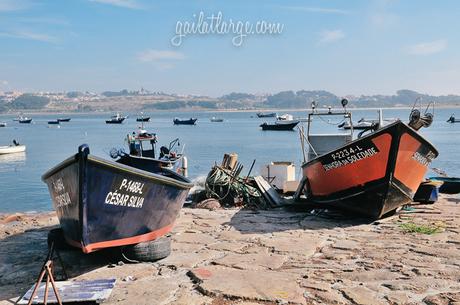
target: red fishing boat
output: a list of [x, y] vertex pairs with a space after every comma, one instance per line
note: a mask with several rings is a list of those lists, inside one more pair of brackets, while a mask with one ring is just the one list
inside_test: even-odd
[[[438, 156], [437, 149], [416, 131], [422, 127], [427, 127], [431, 124], [433, 117], [430, 113], [420, 114], [419, 110], [412, 110], [410, 123], [406, 124], [399, 120], [352, 141], [350, 134], [341, 138], [337, 135], [325, 135], [323, 146], [330, 147], [323, 153], [318, 147], [321, 142], [318, 137], [310, 134], [310, 125], [309, 123], [306, 139], [310, 146], [310, 150], [318, 154], [302, 165], [305, 184], [304, 191], [309, 201], [328, 207], [335, 207], [351, 211], [374, 218], [379, 218], [401, 206], [412, 201], [413, 196], [423, 179], [432, 160]], [[330, 139], [335, 139], [335, 144], [343, 140], [343, 144], [331, 149]], [[333, 113], [332, 115], [342, 114], [351, 121], [351, 114], [346, 111], [342, 113]], [[313, 112], [310, 116], [324, 115], [331, 115], [331, 113], [323, 113]], [[346, 105], [346, 100], [341, 103]], [[317, 146], [315, 151], [315, 142]]]

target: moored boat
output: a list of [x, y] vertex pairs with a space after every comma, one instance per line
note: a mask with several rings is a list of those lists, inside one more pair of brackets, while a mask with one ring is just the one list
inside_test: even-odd
[[157, 146], [158, 140], [157, 135], [153, 133], [149, 133], [145, 130], [139, 129], [137, 133], [128, 134], [126, 139], [129, 147], [129, 153], [127, 154], [113, 149], [110, 153], [112, 158], [120, 158], [118, 162], [128, 165], [140, 163], [144, 164], [145, 167], [155, 171], [158, 167], [171, 169], [181, 173], [182, 175], [187, 176], [187, 159], [181, 150], [179, 153], [180, 142], [178, 138], [177, 138], [170, 142], [168, 146], [161, 146], [157, 151]]
[[0, 146], [0, 155], [16, 153], [20, 153], [25, 151], [27, 146], [19, 144], [16, 140], [13, 140], [13, 144], [6, 146]]
[[336, 126], [339, 128], [341, 128], [346, 130], [350, 129], [361, 130], [377, 128], [378, 127], [377, 123], [365, 121], [363, 121], [355, 123], [351, 123], [347, 121], [344, 122]]
[[62, 122], [70, 122], [71, 118], [58, 118], [57, 121]]
[[7, 125], [7, 123], [5, 122], [0, 122], [0, 127], [6, 127]]
[[52, 125], [59, 125], [60, 123], [60, 121], [58, 120], [52, 120], [47, 122], [49, 123], [47, 124]]
[[449, 123], [459, 123], [460, 121], [460, 119], [456, 119], [454, 114], [452, 114], [447, 121]]
[[123, 116], [121, 116], [118, 112], [116, 115], [112, 116], [110, 120], [105, 120], [106, 124], [122, 124], [123, 122], [127, 117]]
[[259, 126], [263, 129], [262, 130], [284, 131], [289, 131], [294, 129], [299, 123], [299, 121], [295, 120], [293, 121], [284, 121], [278, 122], [278, 121], [273, 124], [270, 124], [265, 122]]
[[217, 117], [213, 117], [209, 120], [212, 122], [222, 122], [225, 120], [222, 118]]
[[47, 185], [62, 229], [67, 242], [72, 245], [81, 248], [84, 254], [105, 248], [129, 245], [154, 240], [164, 235], [170, 231], [192, 185], [188, 179], [170, 170], [159, 167], [148, 167], [145, 163], [133, 161], [129, 166], [118, 161], [110, 161], [91, 155], [87, 145], [83, 145], [78, 148], [78, 153], [65, 160], [45, 173], [41, 178]]
[[150, 121], [150, 117], [142, 117], [144, 116], [136, 118], [136, 121], [139, 122], [148, 122]]
[[259, 118], [270, 117], [277, 117], [277, 113], [273, 112], [271, 113], [266, 113], [260, 112], [256, 114]]
[[175, 126], [176, 125], [195, 125], [197, 120], [197, 118], [184, 119], [174, 118], [173, 122]]
[[16, 119], [14, 120], [17, 121], [20, 123], [24, 124], [28, 124], [32, 122], [32, 118], [24, 117], [22, 115], [20, 116]]
[[[421, 116], [419, 110], [413, 110], [411, 114], [411, 122], [407, 125], [399, 120], [355, 140], [351, 140], [351, 135], [316, 135], [310, 134], [310, 123], [305, 138], [315, 155], [302, 165], [305, 182], [304, 190], [308, 200], [326, 207], [334, 207], [350, 211], [373, 218], [379, 218], [389, 212], [411, 201], [423, 178], [431, 161], [438, 156], [437, 149], [416, 131], [422, 127], [427, 127], [431, 124], [433, 117], [430, 113]], [[351, 113], [346, 112], [340, 113], [311, 113], [310, 116], [317, 115], [344, 115], [351, 122]], [[315, 142], [329, 147], [324, 153]], [[345, 106], [347, 101], [342, 101]]]

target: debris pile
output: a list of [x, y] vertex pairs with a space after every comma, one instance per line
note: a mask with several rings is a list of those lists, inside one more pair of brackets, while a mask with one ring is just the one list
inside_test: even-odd
[[214, 165], [206, 179], [205, 186], [206, 198], [213, 198], [218, 200], [222, 207], [248, 207], [262, 209], [267, 209], [267, 204], [260, 191], [254, 185], [254, 179], [249, 178], [249, 172], [247, 178], [239, 177], [243, 169], [243, 165], [237, 161], [238, 155], [236, 154], [225, 154], [221, 165]]

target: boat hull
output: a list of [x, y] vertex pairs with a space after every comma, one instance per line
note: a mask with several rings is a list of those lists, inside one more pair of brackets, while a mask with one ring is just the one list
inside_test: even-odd
[[270, 124], [264, 123], [259, 126], [264, 130], [283, 131], [287, 131], [292, 130], [296, 127], [299, 122], [300, 121], [295, 121], [297, 122], [290, 123], [274, 124]]
[[153, 173], [89, 155], [89, 149], [82, 148], [79, 153], [63, 162], [43, 175], [42, 179], [48, 186], [52, 201], [68, 244], [81, 248], [86, 254], [100, 249], [128, 245], [153, 240], [164, 235], [170, 231], [192, 185], [187, 179], [165, 169], [161, 169], [162, 174]]
[[198, 119], [194, 119], [184, 120], [174, 119], [173, 122], [176, 125], [195, 125], [197, 120]]
[[119, 118], [121, 119], [111, 120], [106, 120], [106, 124], [122, 124], [125, 119], [126, 118]]
[[18, 122], [24, 124], [28, 124], [32, 122], [32, 119], [25, 119], [23, 120], [18, 120]]
[[8, 154], [25, 152], [26, 148], [26, 146], [24, 145], [13, 145], [9, 146], [0, 146], [0, 155]]
[[335, 150], [318, 157], [308, 162], [303, 165], [303, 174], [307, 179], [306, 195], [312, 201], [327, 206], [331, 206], [351, 211], [374, 218], [378, 218], [402, 205], [411, 202], [413, 197], [425, 175], [430, 162], [439, 155], [437, 150], [426, 140], [411, 128], [401, 122], [397, 121], [380, 129], [373, 133], [349, 143]]
[[451, 194], [456, 194], [460, 193], [460, 178], [450, 177], [430, 177], [430, 180], [442, 182], [442, 185], [440, 185], [439, 190], [440, 193]]
[[256, 115], [260, 118], [272, 117], [276, 117], [278, 115], [275, 113], [257, 113]]
[[149, 122], [150, 121], [150, 117], [145, 117], [147, 118], [137, 118], [136, 121], [139, 122]]

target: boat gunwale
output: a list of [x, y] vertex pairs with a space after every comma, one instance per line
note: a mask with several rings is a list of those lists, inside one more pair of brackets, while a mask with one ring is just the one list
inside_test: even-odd
[[[179, 179], [176, 179], [158, 174], [153, 173], [133, 167], [101, 158], [93, 155], [87, 155], [87, 161], [99, 164], [119, 170], [128, 173], [137, 175], [164, 185], [170, 185], [178, 187], [182, 189], [189, 189], [193, 187], [193, 183], [189, 181], [186, 177], [182, 177], [173, 171], [163, 168], [162, 167], [162, 171], [168, 172], [174, 176], [175, 176]], [[74, 163], [79, 163], [78, 154], [75, 154], [60, 163], [46, 172], [42, 176], [42, 180], [44, 181], [48, 179], [59, 171], [68, 166]], [[177, 180], [182, 179], [186, 181]]]
[[173, 161], [169, 160], [163, 160], [149, 157], [139, 156], [129, 154], [128, 156], [131, 158], [142, 159], [148, 159], [149, 161], [153, 161], [164, 164], [168, 164], [169, 165], [174, 164], [178, 162], [186, 156], [182, 154], [177, 154], [178, 157]]
[[439, 153], [432, 143], [421, 135], [415, 130], [400, 120], [398, 120], [381, 128], [376, 131], [366, 135], [360, 138], [355, 139], [347, 143], [325, 153], [313, 159], [303, 163], [301, 166], [302, 168], [319, 161], [323, 157], [343, 148], [347, 146], [355, 143], [364, 139], [369, 138], [385, 133], [389, 129], [397, 125], [404, 126], [407, 131], [413, 136], [425, 142], [435, 154], [436, 158], [439, 154]]

